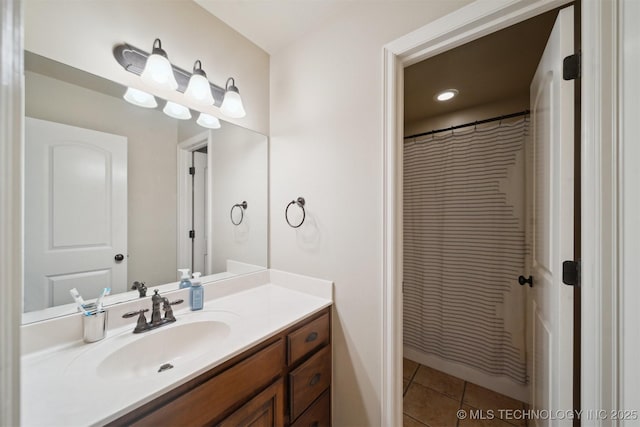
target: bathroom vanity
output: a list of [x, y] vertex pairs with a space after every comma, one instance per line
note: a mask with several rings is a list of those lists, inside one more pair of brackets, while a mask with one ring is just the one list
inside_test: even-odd
[[328, 308], [299, 322], [295, 325], [255, 346], [230, 360], [113, 422], [111, 426], [156, 426], [165, 425], [200, 426], [214, 423], [229, 426], [253, 425], [260, 419], [259, 425], [269, 426], [296, 425], [307, 425], [329, 426], [330, 420], [331, 347], [330, 342], [330, 311]]
[[[22, 401], [22, 425], [71, 425], [198, 426], [204, 425], [327, 426], [331, 424], [331, 324], [332, 282], [270, 270], [205, 284], [205, 305], [202, 311], [192, 312], [186, 307], [175, 311], [176, 322], [142, 334], [133, 334], [134, 319], [122, 319], [122, 314], [145, 307], [150, 303], [149, 298], [108, 307], [109, 319], [107, 337], [98, 343], [84, 344], [77, 330], [80, 314], [23, 326]], [[63, 331], [58, 339], [48, 336], [61, 328], [76, 330], [75, 340]], [[166, 294], [172, 299], [179, 299], [188, 290], [177, 290]]]

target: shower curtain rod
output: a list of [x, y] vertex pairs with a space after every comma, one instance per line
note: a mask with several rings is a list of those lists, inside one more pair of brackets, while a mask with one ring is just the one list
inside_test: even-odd
[[453, 126], [446, 128], [438, 129], [425, 132], [404, 137], [405, 140], [434, 134], [458, 129], [466, 127], [478, 125], [500, 120], [512, 118], [527, 115], [531, 112], [529, 110], [525, 110], [520, 112], [504, 115], [482, 120], [468, 123], [460, 125]]

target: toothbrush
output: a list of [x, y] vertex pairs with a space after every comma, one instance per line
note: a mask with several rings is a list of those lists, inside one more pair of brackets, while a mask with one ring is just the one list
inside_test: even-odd
[[111, 287], [107, 287], [103, 289], [103, 291], [98, 298], [96, 302], [97, 309], [97, 313], [98, 312], [102, 311], [103, 307], [103, 300], [104, 296], [109, 295], [111, 291]]
[[80, 312], [85, 313], [86, 315], [87, 312], [84, 306], [85, 306], [85, 302], [75, 287], [74, 289], [70, 289], [70, 293], [72, 297], [76, 303]]

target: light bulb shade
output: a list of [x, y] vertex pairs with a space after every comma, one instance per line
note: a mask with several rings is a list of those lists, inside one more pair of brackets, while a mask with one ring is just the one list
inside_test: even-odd
[[123, 97], [126, 101], [132, 104], [140, 107], [149, 108], [156, 108], [158, 104], [157, 103], [154, 96], [146, 92], [133, 88], [128, 87]]
[[167, 115], [174, 118], [182, 120], [187, 120], [192, 118], [191, 114], [188, 108], [182, 105], [169, 101], [168, 100], [166, 104], [162, 111]]
[[152, 53], [147, 59], [144, 70], [141, 75], [141, 79], [148, 84], [160, 88], [171, 90], [175, 90], [178, 88], [178, 84], [173, 73], [173, 69], [171, 64], [169, 61], [165, 51], [161, 47], [160, 39], [155, 39]]
[[220, 109], [222, 113], [231, 118], [241, 118], [246, 116], [246, 115], [240, 95], [237, 90], [233, 91], [230, 87], [225, 93], [223, 101]]
[[198, 118], [196, 123], [203, 127], [213, 129], [219, 129], [221, 126], [219, 119], [216, 117], [205, 113], [201, 113]]
[[214, 99], [212, 95], [211, 88], [209, 82], [205, 76], [198, 74], [193, 74], [190, 79], [186, 90], [185, 95], [196, 103], [202, 105], [214, 105]]

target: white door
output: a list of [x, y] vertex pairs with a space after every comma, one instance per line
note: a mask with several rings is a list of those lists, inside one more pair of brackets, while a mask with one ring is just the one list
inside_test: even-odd
[[[24, 296], [25, 312], [72, 302], [68, 289], [77, 288], [85, 299], [95, 298], [103, 287], [111, 287], [113, 292], [121, 292], [127, 289], [127, 139], [124, 137], [26, 117], [25, 126], [25, 227]], [[125, 258], [121, 261], [115, 260], [118, 253]]]
[[[531, 157], [532, 185], [530, 234], [532, 254], [530, 265], [533, 282], [529, 308], [531, 327], [529, 347], [531, 354], [531, 403], [533, 409], [556, 411], [573, 409], [573, 288], [562, 283], [562, 261], [573, 259], [574, 191], [574, 81], [563, 81], [562, 73], [563, 58], [573, 53], [573, 6], [560, 11], [531, 85], [530, 95], [531, 109]], [[566, 421], [535, 419], [535, 425], [569, 425], [571, 421]]]
[[195, 230], [195, 236], [193, 240], [192, 259], [192, 272], [201, 272], [203, 276], [209, 273], [206, 268], [207, 264], [207, 231], [206, 222], [207, 192], [207, 154], [196, 150], [193, 154], [193, 165], [195, 168], [195, 173], [193, 177], [192, 206], [193, 230]]

